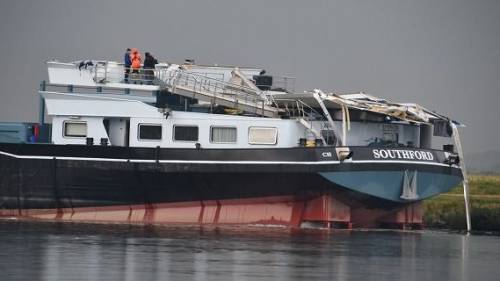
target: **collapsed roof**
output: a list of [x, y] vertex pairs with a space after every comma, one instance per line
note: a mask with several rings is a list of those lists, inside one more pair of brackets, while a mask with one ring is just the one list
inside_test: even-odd
[[386, 115], [397, 119], [403, 121], [418, 123], [432, 123], [437, 120], [450, 122], [451, 121], [460, 126], [461, 124], [443, 115], [431, 111], [415, 103], [395, 103], [360, 92], [355, 94], [345, 94], [325, 93], [320, 90], [316, 89], [309, 92], [305, 92], [301, 94], [279, 94], [272, 97], [278, 106], [282, 105], [291, 100], [299, 100], [307, 104], [312, 107], [316, 107], [320, 106], [317, 97], [320, 98], [328, 109], [340, 109], [344, 106], [348, 108], [371, 112]]

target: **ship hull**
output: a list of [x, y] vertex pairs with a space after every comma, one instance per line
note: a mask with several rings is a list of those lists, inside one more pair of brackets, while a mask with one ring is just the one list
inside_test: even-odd
[[[298, 226], [307, 221], [327, 223], [338, 222], [350, 225], [354, 218], [351, 213], [362, 208], [369, 210], [383, 210], [384, 216], [414, 206], [419, 201], [451, 189], [462, 179], [460, 169], [438, 163], [444, 156], [434, 151], [435, 162], [365, 160], [369, 148], [351, 148], [354, 152], [353, 159], [341, 161], [337, 158], [334, 148], [323, 147], [313, 148], [237, 150], [142, 149], [95, 146], [26, 145], [0, 144], [0, 215], [7, 216], [84, 221], [159, 223], [236, 223], [277, 224]], [[402, 182], [407, 171], [418, 171], [417, 197], [410, 200], [401, 199]]]

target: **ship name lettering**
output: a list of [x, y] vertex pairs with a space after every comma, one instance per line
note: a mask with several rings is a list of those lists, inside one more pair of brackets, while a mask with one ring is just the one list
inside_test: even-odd
[[401, 159], [418, 160], [422, 160], [431, 161], [435, 159], [432, 153], [427, 151], [402, 150], [394, 149], [373, 149], [373, 157], [376, 159]]

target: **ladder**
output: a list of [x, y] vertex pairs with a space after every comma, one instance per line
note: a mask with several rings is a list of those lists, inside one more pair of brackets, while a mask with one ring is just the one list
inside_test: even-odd
[[165, 89], [174, 94], [228, 107], [257, 115], [269, 117], [277, 117], [280, 111], [277, 107], [272, 107], [271, 103], [262, 91], [239, 85], [227, 82], [202, 75], [188, 72], [181, 69], [169, 70], [171, 69], [163, 69], [156, 72], [156, 81], [161, 89]]
[[275, 99], [271, 97], [275, 103], [278, 102], [284, 103], [285, 111], [288, 115], [288, 116], [296, 118], [297, 121], [315, 136], [316, 139], [321, 139], [323, 145], [328, 145], [324, 137], [321, 133], [321, 131], [313, 127], [312, 121], [317, 121], [315, 115], [318, 116], [321, 114], [305, 103], [299, 99], [296, 100], [292, 99], [283, 99], [277, 98]]

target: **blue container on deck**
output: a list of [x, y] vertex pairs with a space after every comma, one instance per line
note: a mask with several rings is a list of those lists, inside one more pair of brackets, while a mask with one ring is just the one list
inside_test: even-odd
[[50, 138], [50, 124], [44, 124], [30, 123], [8, 122], [2, 122], [0, 125], [0, 143], [48, 143]]

